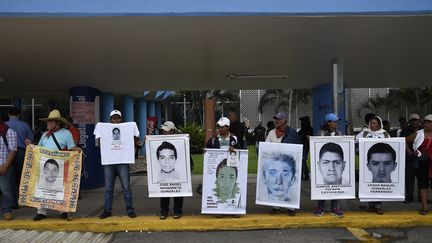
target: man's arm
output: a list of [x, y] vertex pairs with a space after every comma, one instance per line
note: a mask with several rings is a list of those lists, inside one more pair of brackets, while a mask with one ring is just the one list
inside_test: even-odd
[[1, 176], [5, 175], [13, 161], [15, 156], [17, 152], [15, 151], [11, 151], [8, 155], [3, 165], [0, 166], [0, 176]]

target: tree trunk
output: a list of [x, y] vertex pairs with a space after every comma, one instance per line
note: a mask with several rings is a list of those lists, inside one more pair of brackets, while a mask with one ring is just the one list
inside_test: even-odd
[[289, 103], [288, 118], [288, 125], [291, 126], [291, 117], [292, 103], [292, 99], [293, 91], [291, 88], [289, 98]]

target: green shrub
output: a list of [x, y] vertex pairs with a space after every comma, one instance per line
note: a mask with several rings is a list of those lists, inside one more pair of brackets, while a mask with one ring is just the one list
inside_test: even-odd
[[179, 128], [179, 132], [185, 134], [189, 134], [190, 138], [190, 150], [191, 154], [199, 154], [203, 153], [204, 141], [205, 137], [205, 133], [201, 126], [197, 123], [185, 123], [187, 124]]

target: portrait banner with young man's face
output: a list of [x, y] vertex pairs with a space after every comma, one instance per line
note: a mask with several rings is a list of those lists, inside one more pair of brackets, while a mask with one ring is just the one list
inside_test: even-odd
[[310, 157], [311, 179], [311, 200], [317, 200], [350, 199], [355, 199], [355, 141], [353, 136], [310, 136]]
[[145, 143], [146, 145], [147, 172], [149, 197], [185, 197], [192, 196], [191, 172], [190, 161], [189, 134], [180, 134], [178, 135], [147, 135]]
[[302, 166], [303, 145], [295, 144], [261, 142], [259, 142], [259, 152], [257, 178], [256, 204], [263, 205], [289, 208], [294, 209], [298, 209], [300, 205], [301, 172]]
[[248, 163], [248, 150], [236, 150], [232, 153], [226, 149], [205, 149], [204, 155], [203, 176], [202, 203], [202, 208], [201, 212], [204, 214], [246, 214], [247, 185]]
[[39, 208], [43, 208], [67, 212], [75, 212], [77, 207], [78, 197], [81, 177], [82, 153], [75, 151], [52, 151], [36, 145], [28, 145], [26, 150], [24, 163], [19, 191], [19, 205]]
[[363, 138], [359, 138], [359, 195], [360, 201], [403, 201], [405, 198], [405, 138], [387, 138], [383, 139]]

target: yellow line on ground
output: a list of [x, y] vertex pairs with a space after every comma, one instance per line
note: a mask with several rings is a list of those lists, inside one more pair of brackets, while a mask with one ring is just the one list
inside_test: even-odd
[[374, 242], [380, 242], [379, 240], [375, 239], [367, 233], [364, 229], [358, 228], [347, 228], [357, 239], [361, 241]]
[[161, 220], [156, 216], [140, 216], [134, 219], [126, 217], [110, 217], [102, 220], [98, 218], [74, 218], [70, 221], [62, 220], [58, 218], [50, 218], [39, 221], [33, 221], [30, 219], [20, 219], [9, 221], [0, 221], [0, 229], [21, 229], [45, 231], [45, 230], [56, 231], [75, 231], [98, 232], [106, 233], [110, 232], [133, 231], [198, 231], [221, 230], [240, 230], [263, 229], [302, 228], [326, 228], [330, 227], [337, 228], [362, 228], [397, 227], [432, 226], [432, 216], [421, 216], [416, 212], [388, 212], [384, 215], [379, 215], [362, 212], [347, 212], [343, 218], [337, 218], [327, 214], [322, 217], [317, 217], [310, 213], [297, 213], [297, 216], [292, 217], [285, 214], [274, 215], [264, 214], [252, 214], [244, 215], [240, 218], [235, 218], [228, 216], [219, 219], [212, 215], [183, 216], [181, 219], [174, 220], [172, 217], [165, 220]]

